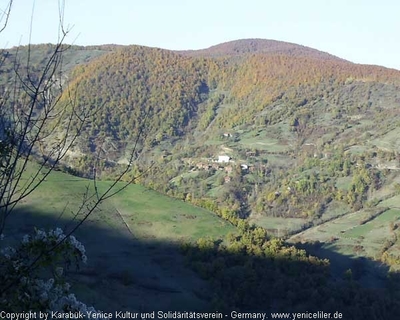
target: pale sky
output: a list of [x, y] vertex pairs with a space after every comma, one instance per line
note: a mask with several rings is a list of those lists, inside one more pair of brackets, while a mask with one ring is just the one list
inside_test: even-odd
[[[227, 41], [248, 38], [272, 39], [296, 43], [327, 52], [356, 63], [373, 64], [400, 69], [400, 0], [204, 0], [198, 1], [186, 0], [65, 0], [65, 24], [73, 27], [66, 42], [81, 45], [106, 44], [134, 44], [171, 49], [200, 49]], [[58, 0], [15, 0], [9, 23], [5, 31], [0, 34], [0, 47], [7, 47], [28, 43], [33, 4], [35, 3], [33, 17], [31, 43], [52, 43], [57, 42]], [[0, 8], [4, 9], [8, 0], [0, 0]]]

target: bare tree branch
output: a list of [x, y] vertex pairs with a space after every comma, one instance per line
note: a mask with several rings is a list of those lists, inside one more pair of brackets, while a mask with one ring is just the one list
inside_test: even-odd
[[9, 0], [9, 1], [5, 9], [0, 11], [2, 11], [2, 12], [0, 16], [0, 25], [1, 25], [0, 29], [0, 33], [4, 31], [8, 23], [11, 12], [12, 7], [13, 3], [13, 0]]
[[[63, 44], [69, 33], [69, 29], [64, 27], [65, 0], [59, 0], [59, 26], [58, 39], [39, 74], [32, 68], [32, 44], [27, 45], [26, 62], [22, 61], [23, 54], [22, 49], [17, 48], [13, 57], [3, 51], [0, 60], [0, 71], [6, 61], [12, 60], [14, 76], [5, 86], [0, 99], [0, 235], [4, 230], [7, 219], [21, 201], [32, 194], [40, 186], [74, 146], [89, 120], [98, 110], [91, 111], [78, 103], [76, 97], [76, 89], [73, 93], [69, 88], [68, 84], [64, 87], [62, 79], [63, 73], [63, 53], [71, 47]], [[131, 178], [120, 185], [126, 176], [132, 169], [132, 165], [137, 159], [139, 144], [141, 140], [146, 139], [145, 128], [149, 113], [144, 113], [141, 124], [126, 166], [104, 192], [100, 193], [98, 186], [98, 177], [97, 164], [95, 164], [92, 181], [93, 188], [88, 184], [81, 201], [73, 216], [64, 227], [66, 237], [49, 249], [38, 254], [21, 274], [28, 273], [38, 267], [40, 261], [63, 243], [98, 209], [100, 204], [123, 190], [151, 169], [151, 164], [145, 172]], [[0, 34], [7, 25], [11, 9], [14, 0], [10, 0], [6, 9], [0, 17], [0, 23], [5, 20], [0, 30]], [[0, 285], [0, 297], [14, 286], [21, 278]], [[26, 172], [31, 161], [37, 162], [37, 167], [28, 178]], [[31, 39], [34, 10], [33, 5], [29, 40]], [[67, 210], [67, 203], [58, 218], [58, 222]], [[96, 160], [100, 162], [100, 149]], [[54, 135], [60, 136], [55, 140]]]

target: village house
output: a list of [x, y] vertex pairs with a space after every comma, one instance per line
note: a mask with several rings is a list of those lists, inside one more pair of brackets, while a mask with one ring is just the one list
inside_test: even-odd
[[231, 159], [231, 157], [225, 155], [221, 155], [219, 157], [218, 155], [218, 159], [217, 162], [220, 163], [229, 163]]

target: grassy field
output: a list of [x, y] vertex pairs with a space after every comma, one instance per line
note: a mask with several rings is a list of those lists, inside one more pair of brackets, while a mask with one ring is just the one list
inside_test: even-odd
[[[115, 227], [119, 225], [114, 218], [116, 214], [122, 221], [127, 224], [136, 238], [149, 237], [159, 240], [177, 241], [182, 239], [194, 241], [203, 236], [207, 235], [213, 237], [223, 236], [234, 230], [234, 227], [210, 212], [179, 200], [174, 199], [133, 183], [102, 204], [90, 220], [97, 223], [99, 227]], [[20, 207], [32, 212], [39, 216], [45, 216], [58, 217], [63, 211], [62, 218], [67, 219], [72, 218], [87, 190], [94, 192], [94, 186], [92, 181], [68, 175], [55, 170], [39, 187], [37, 191], [21, 202]], [[112, 183], [108, 181], [97, 181], [97, 187], [100, 193], [104, 192]], [[123, 182], [116, 185], [115, 190], [125, 185]]]
[[[266, 229], [271, 234], [278, 237], [285, 237], [289, 233], [298, 232], [306, 225], [313, 220], [312, 219], [302, 218], [293, 218], [273, 217], [262, 215], [254, 215], [249, 218], [249, 222], [253, 223]], [[318, 220], [314, 221], [315, 223], [320, 224], [326, 221], [337, 218], [349, 212], [349, 207], [341, 202], [333, 201], [328, 205], [322, 217]]]
[[[336, 277], [343, 277], [344, 272], [350, 268], [356, 271], [362, 265], [361, 272], [359, 272], [357, 277], [365, 287], [378, 287], [382, 286], [388, 267], [380, 262], [381, 252], [388, 240], [393, 239], [394, 233], [391, 231], [390, 224], [396, 221], [400, 218], [400, 210], [393, 209], [389, 209], [372, 219], [365, 222], [371, 215], [370, 209], [346, 214], [337, 218], [292, 236], [288, 241], [290, 243], [296, 243], [303, 246], [311, 253], [320, 257], [329, 259], [331, 264], [331, 269]], [[398, 255], [398, 244], [388, 249], [390, 254]], [[317, 241], [318, 245], [311, 245]], [[374, 208], [374, 210], [379, 210], [379, 208]]]
[[[101, 205], [76, 233], [77, 238], [85, 245], [89, 263], [80, 270], [71, 272], [69, 276], [74, 290], [83, 301], [102, 310], [179, 310], [185, 307], [194, 310], [205, 309], [210, 302], [212, 292], [207, 283], [198, 278], [196, 274], [185, 267], [184, 259], [179, 252], [181, 240], [194, 241], [201, 237], [208, 236], [224, 238], [228, 232], [234, 232], [235, 228], [212, 213], [149, 190], [139, 185], [131, 185]], [[5, 233], [10, 241], [21, 239], [22, 235], [33, 230], [33, 227], [52, 228], [59, 226], [71, 225], [73, 217], [87, 189], [93, 190], [93, 183], [88, 180], [67, 175], [61, 172], [53, 172], [33, 194], [22, 201], [8, 221]], [[111, 182], [98, 182], [98, 188], [101, 193], [109, 186]]]
[[377, 216], [369, 221], [364, 223], [370, 216], [372, 210], [363, 210], [351, 213], [309, 229], [291, 238], [291, 241], [321, 241], [319, 242], [334, 244], [338, 252], [346, 255], [365, 256], [372, 258], [376, 258], [385, 241], [389, 234], [389, 226], [390, 222], [394, 221], [400, 217], [400, 210], [390, 209]]
[[280, 134], [275, 133], [273, 134], [270, 132], [262, 130], [259, 131], [255, 130], [252, 130], [240, 135], [240, 139], [239, 144], [247, 148], [255, 148], [259, 150], [270, 152], [282, 152], [286, 151], [290, 148], [287, 144], [280, 141]]
[[352, 179], [352, 177], [341, 177], [337, 179], [336, 186], [338, 189], [347, 191], [350, 190]]
[[[342, 272], [347, 268], [352, 267], [351, 263], [356, 259], [366, 257], [372, 259], [371, 261], [379, 261], [382, 251], [388, 240], [392, 240], [395, 237], [390, 225], [400, 221], [400, 206], [397, 207], [399, 200], [398, 196], [385, 201], [381, 202], [380, 206], [345, 214], [327, 222], [311, 228], [290, 238], [288, 242], [295, 243], [308, 243], [318, 241], [321, 243], [321, 248], [313, 252], [314, 254], [331, 259], [333, 268]], [[372, 268], [370, 263], [368, 274], [372, 277], [366, 277], [366, 281], [369, 281], [369, 285], [375, 285], [379, 282], [381, 269], [383, 266], [380, 262], [376, 262]], [[398, 245], [396, 244], [388, 251], [393, 254], [397, 254]]]
[[400, 195], [397, 195], [390, 198], [379, 203], [379, 206], [384, 207], [393, 207], [400, 208]]
[[138, 185], [133, 185], [119, 194], [112, 200], [113, 204], [129, 227], [133, 234], [141, 237], [172, 241], [188, 240], [192, 241], [205, 236], [209, 236], [217, 238], [225, 235], [230, 232], [234, 231], [234, 227], [207, 211], [190, 205], [184, 202], [160, 195], [155, 192], [146, 189]]
[[294, 230], [298, 230], [309, 220], [301, 218], [293, 218], [271, 217], [265, 216], [259, 215], [261, 216], [254, 216], [249, 219], [249, 223], [253, 223], [266, 229], [269, 233], [275, 235], [273, 236], [281, 237], [285, 236], [288, 232], [290, 232]]
[[382, 149], [387, 150], [396, 150], [400, 147], [400, 143], [398, 139], [400, 133], [400, 129], [396, 127], [396, 129], [390, 131], [376, 139], [372, 140], [371, 143]]

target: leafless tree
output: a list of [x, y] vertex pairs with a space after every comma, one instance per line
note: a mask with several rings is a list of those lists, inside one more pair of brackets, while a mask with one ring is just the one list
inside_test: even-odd
[[[68, 88], [68, 81], [64, 81], [63, 60], [64, 52], [71, 47], [64, 43], [70, 30], [65, 29], [63, 19], [64, 15], [63, 0], [60, 4], [59, 29], [59, 37], [42, 69], [38, 71], [32, 65], [31, 59], [32, 51], [31, 45], [27, 46], [23, 55], [17, 50], [15, 54], [11, 55], [5, 50], [1, 51], [0, 73], [5, 66], [12, 66], [12, 77], [7, 79], [0, 88], [0, 235], [3, 233], [7, 220], [17, 205], [25, 198], [33, 193], [40, 185], [46, 181], [46, 177], [56, 168], [75, 144], [90, 116], [90, 108], [81, 107], [75, 100], [74, 95]], [[98, 207], [101, 203], [126, 187], [133, 181], [135, 177], [124, 183], [120, 183], [130, 170], [137, 154], [139, 142], [143, 137], [143, 130], [139, 130], [129, 161], [117, 178], [104, 193], [99, 193], [95, 174], [82, 199], [80, 206], [74, 214], [73, 223], [69, 224], [68, 230], [64, 230], [67, 237], [74, 233]], [[0, 34], [5, 29], [10, 17], [13, 1], [10, 0], [0, 16]], [[33, 259], [27, 270], [35, 267], [40, 259], [50, 252], [44, 252]], [[12, 287], [13, 283], [0, 285], [0, 295]], [[35, 162], [34, 171], [31, 170], [31, 162]], [[53, 249], [61, 244], [57, 242]], [[26, 174], [28, 166], [30, 174]]]

